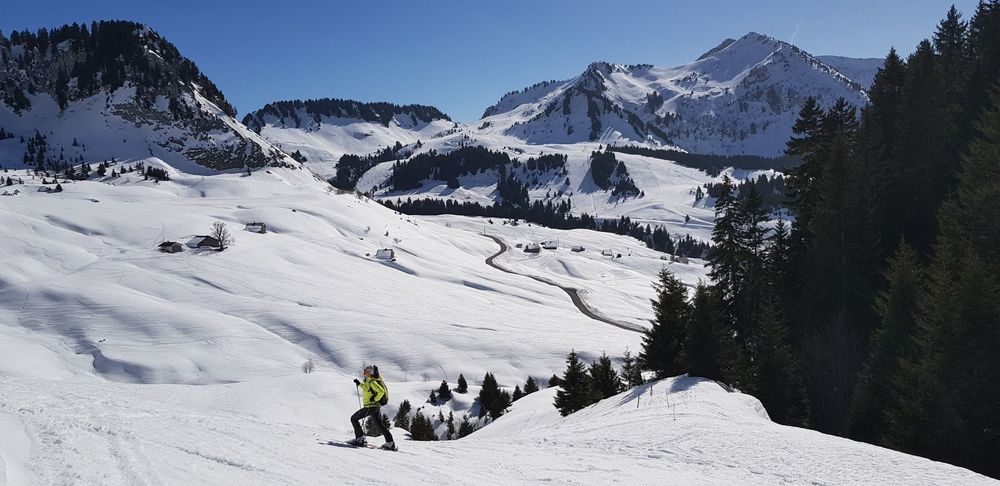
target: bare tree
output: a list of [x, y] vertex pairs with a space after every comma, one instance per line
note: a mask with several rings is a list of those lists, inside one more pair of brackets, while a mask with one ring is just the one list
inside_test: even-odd
[[219, 251], [225, 250], [227, 246], [233, 244], [233, 237], [225, 223], [218, 221], [213, 223], [210, 235], [211, 236], [219, 241], [221, 246]]

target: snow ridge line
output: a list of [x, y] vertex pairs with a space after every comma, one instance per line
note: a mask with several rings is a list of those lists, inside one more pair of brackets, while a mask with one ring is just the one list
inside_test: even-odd
[[634, 332], [644, 333], [645, 329], [639, 326], [629, 323], [619, 322], [604, 316], [589, 307], [581, 297], [579, 293], [579, 289], [564, 286], [543, 277], [518, 273], [501, 266], [495, 262], [495, 258], [506, 252], [509, 247], [500, 238], [487, 234], [483, 235], [493, 240], [500, 246], [500, 250], [486, 259], [484, 263], [498, 270], [511, 274], [524, 276], [546, 284], [557, 287], [561, 289], [568, 294], [572, 302], [582, 314], [590, 318], [619, 328]]

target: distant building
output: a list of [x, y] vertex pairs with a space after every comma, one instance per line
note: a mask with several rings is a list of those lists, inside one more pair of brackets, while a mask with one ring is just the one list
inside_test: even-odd
[[375, 254], [375, 258], [379, 260], [394, 262], [396, 260], [395, 255], [393, 249], [378, 249]]
[[158, 249], [162, 252], [169, 253], [177, 253], [183, 251], [183, 246], [177, 242], [168, 241], [160, 244]]
[[211, 236], [203, 235], [193, 237], [186, 245], [191, 248], [206, 248], [221, 249], [222, 245], [219, 240]]
[[526, 244], [523, 251], [526, 253], [540, 253], [540, 249], [541, 249], [538, 243], [531, 242], [531, 243]]
[[572, 246], [571, 249], [572, 252], [581, 252], [585, 251], [585, 248], [583, 246], [577, 245], [576, 246]]
[[245, 228], [246, 231], [263, 234], [267, 232], [266, 224], [262, 222], [254, 222], [246, 224]]

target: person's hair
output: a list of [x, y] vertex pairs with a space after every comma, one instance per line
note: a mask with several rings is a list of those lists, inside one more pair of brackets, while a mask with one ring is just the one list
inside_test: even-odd
[[374, 378], [381, 378], [380, 375], [379, 371], [377, 366], [373, 365], [372, 366], [372, 373]]

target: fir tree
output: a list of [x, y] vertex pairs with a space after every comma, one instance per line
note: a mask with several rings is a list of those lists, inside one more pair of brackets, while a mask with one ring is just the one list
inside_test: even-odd
[[512, 396], [512, 400], [515, 402], [521, 398], [523, 397], [523, 393], [519, 385], [516, 385]]
[[633, 357], [630, 350], [626, 349], [623, 356], [622, 371], [621, 375], [625, 388], [632, 388], [641, 385], [643, 381], [641, 372], [641, 368], [635, 357]]
[[523, 390], [524, 396], [538, 391], [539, 387], [534, 380], [530, 375], [527, 379], [525, 386]]
[[859, 390], [852, 405], [851, 436], [857, 439], [873, 443], [881, 443], [882, 435], [887, 429], [886, 413], [900, 408], [901, 404], [895, 403], [892, 391], [894, 387], [893, 380], [900, 374], [899, 361], [912, 361], [916, 356], [912, 335], [916, 328], [915, 320], [917, 309], [918, 290], [923, 278], [920, 264], [914, 251], [903, 241], [896, 254], [890, 261], [886, 277], [890, 287], [880, 293], [876, 301], [876, 308], [881, 318], [881, 326], [874, 334], [869, 358], [859, 384]]
[[401, 403], [393, 421], [395, 427], [409, 430], [410, 426], [410, 419], [409, 414], [411, 410], [411, 405], [408, 400], [404, 400]]
[[458, 438], [462, 438], [467, 436], [472, 433], [476, 430], [476, 425], [469, 421], [468, 415], [463, 415], [462, 421], [460, 422], [458, 430]]
[[426, 417], [423, 413], [418, 411], [415, 414], [412, 421], [410, 431], [412, 440], [419, 441], [434, 441], [438, 439], [434, 430], [433, 425], [430, 419]]
[[686, 296], [686, 289], [682, 283], [667, 270], [663, 268], [659, 275], [659, 281], [656, 286], [657, 298], [652, 301], [655, 318], [650, 329], [647, 330], [643, 339], [643, 347], [638, 360], [644, 369], [654, 371], [659, 378], [677, 375], [684, 372], [680, 366], [679, 359], [689, 308]]
[[611, 397], [619, 393], [622, 389], [622, 385], [620, 377], [612, 365], [611, 360], [606, 354], [603, 353], [599, 360], [592, 363], [589, 370], [593, 393], [595, 401]]
[[580, 362], [574, 350], [567, 356], [567, 368], [561, 380], [560, 387], [556, 394], [554, 405], [560, 412], [564, 416], [584, 408], [594, 402], [591, 380], [584, 366]]
[[752, 368], [753, 377], [749, 387], [752, 394], [761, 401], [773, 421], [780, 424], [801, 426], [807, 424], [808, 412], [805, 392], [791, 348], [786, 341], [787, 331], [784, 323], [773, 305], [769, 304], [763, 308], [755, 342], [754, 357]]
[[1000, 251], [1000, 208], [996, 203], [1000, 194], [1000, 173], [997, 169], [1000, 152], [1000, 94], [994, 93], [992, 108], [984, 114], [979, 126], [980, 138], [973, 143], [964, 159], [957, 194], [943, 205], [939, 215], [941, 230], [919, 299], [916, 338], [917, 359], [903, 361], [897, 382], [899, 408], [891, 416], [890, 443], [905, 450], [966, 467], [991, 476], [1000, 476], [1000, 466], [994, 453], [1000, 449], [1000, 379], [1000, 355], [990, 343], [1000, 342]]
[[710, 288], [699, 282], [692, 300], [690, 318], [688, 322], [680, 358], [682, 365], [689, 375], [707, 378], [725, 383], [734, 383], [734, 370], [737, 358], [737, 347], [732, 338], [732, 332], [723, 324], [721, 308], [717, 297]]
[[456, 438], [456, 428], [455, 424], [453, 411], [449, 411], [449, 415], [447, 419], [447, 438], [450, 440]]
[[442, 380], [441, 384], [437, 391], [437, 395], [440, 402], [446, 402], [452, 399], [452, 391], [449, 386], [446, 380]]
[[457, 387], [455, 391], [463, 394], [468, 392], [468, 385], [466, 380], [463, 374], [460, 374], [457, 383]]
[[504, 413], [511, 403], [510, 395], [506, 392], [500, 389], [494, 376], [492, 373], [486, 373], [479, 394], [479, 419], [488, 416], [494, 421]]

